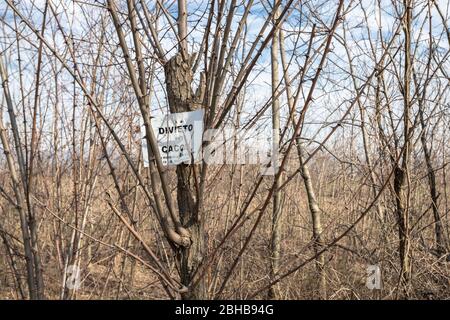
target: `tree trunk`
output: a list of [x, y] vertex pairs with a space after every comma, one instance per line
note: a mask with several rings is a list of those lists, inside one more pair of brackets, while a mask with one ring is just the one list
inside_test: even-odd
[[400, 284], [405, 295], [408, 296], [409, 292], [409, 287], [411, 276], [410, 247], [409, 212], [409, 180], [410, 146], [410, 113], [411, 105], [410, 96], [411, 74], [411, 25], [412, 13], [411, 2], [408, 0], [404, 0], [404, 8], [406, 12], [404, 24], [405, 47], [404, 68], [404, 83], [403, 90], [404, 116], [403, 114], [404, 124], [403, 132], [404, 144], [401, 153], [400, 164], [396, 165], [394, 173], [394, 190], [396, 198], [396, 212], [398, 224], [399, 247], [400, 265]]
[[[296, 137], [297, 154], [299, 159], [300, 172], [303, 179], [308, 201], [309, 210], [311, 215], [314, 244], [314, 250], [316, 254], [323, 248], [324, 244], [322, 235], [321, 210], [316, 196], [308, 166], [304, 163], [306, 154], [305, 153], [305, 149], [300, 138], [301, 137]], [[281, 58], [283, 66], [284, 79], [286, 88], [286, 92], [289, 109], [292, 114], [291, 121], [294, 128], [297, 121], [294, 114], [294, 100], [291, 93], [290, 78], [288, 73], [287, 60], [285, 55], [284, 40], [284, 34], [283, 30], [280, 30], [280, 44]], [[315, 260], [317, 275], [316, 289], [317, 295], [320, 299], [326, 299], [326, 275], [324, 267], [325, 259], [325, 254], [321, 253]]]
[[421, 139], [421, 144], [425, 159], [427, 168], [427, 172], [429, 188], [430, 195], [432, 203], [432, 209], [434, 221], [436, 242], [436, 251], [438, 256], [442, 256], [448, 252], [448, 245], [445, 233], [444, 234], [442, 221], [439, 213], [438, 206], [438, 197], [439, 197], [437, 189], [435, 171], [433, 167], [431, 156], [431, 152], [427, 145], [426, 138], [426, 125], [423, 112], [423, 101], [420, 97], [418, 100], [419, 106], [419, 117], [421, 125], [422, 130]]
[[[304, 181], [305, 189], [307, 194], [309, 209], [311, 214], [313, 230], [314, 248], [315, 253], [318, 254], [323, 249], [324, 243], [322, 233], [321, 212], [317, 201], [308, 166], [304, 163], [305, 159], [305, 149], [300, 140], [301, 139], [297, 139], [297, 145], [300, 164], [300, 172]], [[326, 299], [326, 280], [324, 268], [325, 260], [325, 254], [319, 254], [315, 261], [318, 275], [317, 280], [317, 294], [320, 299]]]
[[[29, 222], [26, 215], [25, 208], [25, 202], [23, 197], [24, 191], [20, 184], [20, 182], [15, 165], [16, 162], [13, 157], [11, 151], [8, 138], [6, 133], [6, 129], [3, 125], [3, 118], [1, 113], [0, 115], [0, 137], [3, 147], [3, 151], [6, 158], [13, 188], [15, 196], [16, 206], [19, 215], [23, 241], [24, 251], [27, 273], [27, 281], [29, 292], [29, 297], [34, 300], [39, 298], [38, 293], [35, 276], [35, 272], [33, 252], [29, 227]], [[0, 54], [0, 71], [4, 93], [8, 104], [8, 109], [12, 109], [12, 102], [10, 99], [7, 74], [2, 61], [3, 58]], [[12, 112], [14, 111], [10, 110], [8, 111]]]
[[[189, 247], [180, 249], [179, 255], [180, 269], [180, 275], [182, 283], [188, 287], [191, 282], [193, 273], [201, 261], [205, 251], [203, 223], [198, 215], [196, 193], [194, 177], [194, 165], [179, 164], [176, 169], [177, 179], [177, 196], [178, 208], [182, 225], [188, 230], [191, 236], [191, 246]], [[166, 84], [170, 113], [193, 111], [196, 107], [193, 92], [191, 86], [193, 76], [192, 74], [191, 61], [183, 58], [183, 54], [180, 52], [169, 60], [165, 66]], [[203, 276], [193, 288], [189, 288], [189, 292], [183, 295], [184, 299], [206, 299], [206, 288]]]
[[[272, 89], [272, 112], [273, 148], [278, 148], [280, 140], [280, 102], [278, 96], [279, 90], [277, 89], [280, 83], [279, 78], [279, 32], [275, 31], [272, 39], [271, 54]], [[272, 279], [274, 279], [279, 271], [279, 267], [281, 250], [281, 205], [281, 195], [280, 193], [281, 179], [276, 179], [273, 193], [272, 216], [271, 245], [271, 267], [270, 274]], [[268, 299], [279, 299], [280, 297], [279, 283], [270, 288], [268, 294]], [[274, 0], [274, 7], [276, 11], [273, 18], [275, 22], [278, 17], [278, 4], [279, 0]], [[275, 163], [271, 166], [276, 167]]]

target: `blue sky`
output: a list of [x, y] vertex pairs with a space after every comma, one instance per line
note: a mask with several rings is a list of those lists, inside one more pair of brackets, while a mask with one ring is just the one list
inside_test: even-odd
[[[315, 91], [315, 98], [306, 119], [307, 124], [304, 133], [309, 136], [325, 135], [329, 128], [315, 123], [331, 122], [339, 118], [355, 94], [351, 80], [348, 74], [349, 63], [343, 43], [344, 31], [353, 65], [361, 83], [373, 69], [374, 63], [369, 37], [375, 47], [375, 54], [378, 58], [382, 51], [382, 43], [378, 33], [379, 27], [385, 42], [389, 40], [398, 23], [391, 1], [363, 1], [345, 1], [346, 13], [345, 20], [338, 29], [321, 79]], [[104, 1], [92, 1], [74, 2], [66, 0], [53, 2], [66, 34], [73, 33], [76, 40], [78, 64], [89, 73], [99, 37], [99, 17], [104, 16], [107, 24], [106, 45], [108, 50], [103, 53], [102, 63], [114, 65], [108, 76], [107, 104], [105, 111], [110, 117], [131, 112], [120, 107], [125, 104], [132, 106], [135, 114], [138, 110], [131, 87], [123, 87], [124, 64], [120, 51], [112, 51], [117, 39], [106, 10], [85, 3], [100, 4]], [[286, 48], [289, 56], [296, 54], [288, 71], [292, 77], [303, 63], [312, 24], [316, 23], [319, 31], [332, 22], [337, 1], [304, 1], [296, 3], [297, 8], [283, 25], [286, 35]], [[243, 120], [255, 114], [267, 101], [271, 95], [270, 51], [268, 47], [259, 59], [254, 72], [250, 75], [244, 103]], [[13, 15], [3, 2], [0, 6], [0, 13], [7, 12], [2, 21], [0, 48], [5, 50], [15, 101], [20, 104], [16, 42], [15, 37], [10, 28], [14, 23]], [[203, 15], [207, 1], [189, 1], [189, 42], [191, 51], [197, 51], [205, 30], [207, 14]], [[429, 29], [426, 17], [426, 1], [417, 1], [414, 9], [415, 19], [413, 38], [419, 41], [418, 56], [427, 50]], [[36, 63], [36, 40], [31, 43], [20, 38], [22, 50], [24, 86], [28, 92], [33, 88]], [[247, 27], [247, 48], [259, 32], [268, 13], [261, 1], [255, 1], [249, 16]], [[61, 115], [67, 123], [71, 116], [70, 108], [73, 103], [71, 88], [72, 79], [62, 69], [59, 73]], [[165, 112], [167, 105], [164, 90], [162, 70], [158, 65], [152, 93], [152, 108], [154, 112]], [[442, 36], [443, 25], [437, 11], [432, 7], [432, 31], [435, 48], [445, 54], [449, 49], [448, 39]], [[28, 1], [19, 1], [19, 9], [39, 28], [41, 23], [45, 0], [36, 0], [33, 8]], [[57, 31], [54, 16], [48, 21], [45, 37], [62, 55], [68, 57], [61, 32]], [[169, 50], [175, 46], [176, 42], [165, 17], [160, 17], [158, 35], [164, 49]], [[43, 86], [41, 100], [55, 101], [54, 91]], [[49, 109], [42, 117], [45, 121], [44, 126], [50, 133], [53, 114]], [[55, 61], [44, 59], [44, 67], [51, 81]], [[232, 27], [233, 35], [244, 9], [241, 4], [234, 16]], [[449, 24], [449, 5], [446, 1], [440, 0], [438, 4]], [[319, 50], [326, 33], [319, 34], [314, 43], [313, 50]], [[309, 76], [313, 75], [322, 52], [317, 51]], [[35, 39], [23, 24], [19, 24], [26, 38]], [[176, 17], [176, 1], [174, 1], [168, 9], [171, 16]], [[151, 52], [145, 51], [147, 66], [151, 65]], [[154, 13], [155, 6], [153, 1], [147, 1], [149, 10]], [[78, 104], [83, 105], [82, 93], [78, 92]], [[106, 68], [99, 68], [97, 76], [104, 75]], [[123, 1], [117, 1], [119, 10], [125, 8]], [[239, 50], [234, 64], [239, 64], [241, 54]], [[306, 82], [303, 94], [307, 94], [310, 85]], [[262, 120], [270, 118], [270, 107]], [[311, 12], [312, 8], [317, 11], [317, 18]], [[26, 97], [28, 103], [33, 99], [31, 95]], [[294, 51], [296, 37], [300, 38]], [[285, 109], [285, 98], [283, 94], [282, 103]], [[87, 82], [92, 75], [86, 74]], [[80, 126], [84, 118], [80, 115]], [[79, 109], [86, 115], [86, 109]], [[401, 45], [401, 37], [396, 45]], [[131, 36], [126, 39], [131, 43]], [[443, 67], [449, 66], [447, 61]], [[174, 49], [168, 55], [174, 54]]]

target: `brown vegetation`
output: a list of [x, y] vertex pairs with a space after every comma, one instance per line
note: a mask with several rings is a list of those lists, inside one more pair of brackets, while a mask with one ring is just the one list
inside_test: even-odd
[[[0, 7], [0, 71], [2, 84], [0, 101], [0, 298], [14, 299], [450, 299], [449, 145], [450, 9], [439, 0], [370, 1], [184, 1], [109, 0], [105, 1], [6, 1]], [[191, 111], [205, 108], [205, 128], [247, 129], [271, 122], [271, 143], [279, 148], [278, 170], [272, 175], [261, 175], [261, 165], [198, 163], [164, 167], [151, 121], [153, 114]], [[381, 269], [381, 286], [374, 289], [367, 286], [370, 265]], [[144, 167], [140, 136], [147, 142], [149, 165]]]

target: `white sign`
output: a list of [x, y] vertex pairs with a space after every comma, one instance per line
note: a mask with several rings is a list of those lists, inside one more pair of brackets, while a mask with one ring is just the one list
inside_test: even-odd
[[[195, 111], [168, 114], [160, 116], [156, 116], [150, 120], [158, 145], [159, 151], [163, 165], [169, 166], [184, 163], [189, 164], [195, 162], [201, 161], [201, 151], [203, 128], [204, 109], [200, 109]], [[145, 128], [141, 124], [142, 140], [142, 149], [144, 162], [144, 166], [148, 168], [148, 158], [147, 143], [145, 137]]]
[[371, 290], [376, 289], [381, 289], [381, 270], [379, 266], [377, 265], [370, 265], [368, 266], [367, 267], [367, 273], [366, 284], [367, 288]]

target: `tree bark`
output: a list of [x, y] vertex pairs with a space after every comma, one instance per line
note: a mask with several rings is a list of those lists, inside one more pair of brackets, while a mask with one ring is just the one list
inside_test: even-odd
[[[272, 89], [272, 112], [273, 148], [278, 148], [280, 141], [280, 102], [278, 96], [279, 91], [278, 88], [280, 83], [279, 76], [279, 32], [275, 31], [272, 39], [271, 54]], [[270, 269], [271, 278], [274, 279], [278, 273], [279, 269], [281, 250], [281, 194], [279, 189], [281, 185], [281, 176], [279, 180], [275, 178], [275, 189], [273, 194], [272, 211], [271, 249], [271, 271]], [[279, 283], [269, 288], [268, 297], [270, 299], [280, 299]], [[273, 18], [274, 23], [278, 17], [278, 4], [279, 0], [274, 0], [274, 7], [276, 11]], [[273, 163], [272, 166], [275, 167], [277, 163]]]
[[404, 112], [403, 116], [404, 124], [403, 133], [404, 143], [401, 156], [401, 163], [396, 165], [394, 173], [394, 190], [396, 198], [396, 211], [398, 226], [399, 245], [400, 267], [400, 277], [399, 282], [402, 287], [403, 292], [407, 297], [409, 293], [409, 287], [411, 276], [410, 247], [409, 209], [409, 180], [410, 146], [410, 116], [411, 102], [410, 97], [411, 75], [411, 29], [412, 9], [410, 0], [404, 0], [404, 7], [406, 14], [404, 20], [403, 28], [405, 39], [404, 74], [403, 93], [403, 102]]
[[439, 197], [437, 189], [435, 170], [434, 170], [431, 157], [431, 151], [428, 146], [426, 140], [426, 128], [427, 128], [424, 117], [423, 102], [422, 98], [418, 98], [419, 110], [419, 118], [421, 125], [422, 132], [420, 140], [426, 163], [429, 188], [430, 195], [432, 203], [432, 210], [433, 214], [435, 231], [436, 243], [436, 251], [438, 256], [442, 256], [448, 252], [448, 245], [438, 207], [438, 197]]
[[38, 253], [37, 244], [32, 242], [36, 239], [35, 231], [35, 224], [30, 220], [34, 218], [29, 214], [27, 218], [25, 196], [26, 192], [25, 177], [25, 168], [19, 136], [19, 132], [16, 120], [11, 97], [9, 90], [7, 73], [3, 63], [3, 58], [0, 54], [0, 72], [2, 81], [2, 85], [7, 104], [11, 122], [13, 129], [14, 139], [20, 171], [22, 178], [22, 184], [19, 178], [11, 151], [8, 138], [6, 133], [6, 129], [3, 125], [3, 118], [0, 113], [0, 138], [2, 143], [10, 174], [16, 202], [16, 208], [19, 214], [21, 228], [24, 248], [27, 273], [27, 282], [29, 290], [29, 297], [34, 300], [43, 298], [43, 282]]
[[[314, 250], [317, 255], [324, 247], [324, 242], [322, 234], [321, 211], [317, 200], [308, 166], [304, 163], [305, 159], [305, 149], [300, 140], [301, 139], [297, 139], [297, 148], [300, 164], [300, 172], [303, 178], [308, 201], [309, 208], [311, 215], [313, 230]], [[315, 261], [317, 272], [317, 294], [320, 299], [326, 299], [327, 295], [326, 291], [326, 280], [324, 268], [325, 260], [325, 254], [319, 254]]]
[[[203, 222], [198, 215], [197, 201], [195, 183], [195, 165], [185, 164], [181, 164], [176, 167], [177, 181], [177, 196], [178, 208], [181, 222], [184, 228], [188, 230], [191, 236], [191, 247], [181, 248], [179, 253], [180, 271], [181, 282], [188, 287], [192, 280], [193, 273], [198, 266], [205, 252], [204, 233], [204, 229]], [[183, 54], [179, 52], [164, 65], [166, 80], [166, 86], [170, 112], [173, 113], [192, 111], [198, 106], [191, 87], [193, 77], [190, 56], [187, 60], [183, 58]], [[204, 276], [186, 293], [182, 295], [184, 299], [206, 299], [206, 288]]]

